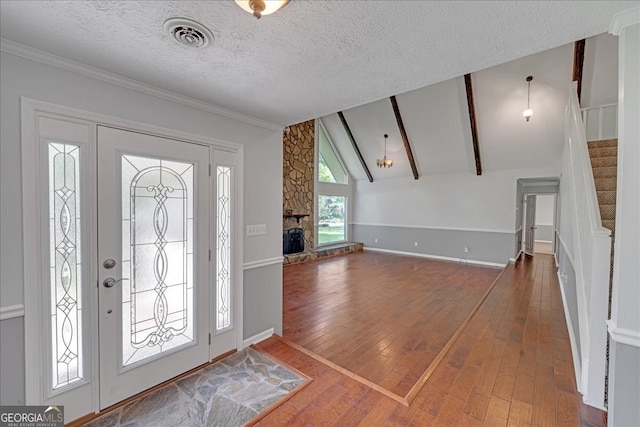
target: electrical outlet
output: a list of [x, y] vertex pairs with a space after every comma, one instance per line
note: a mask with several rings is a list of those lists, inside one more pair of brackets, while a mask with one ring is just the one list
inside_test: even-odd
[[414, 242], [414, 246], [417, 247], [418, 246], [418, 242]]
[[248, 225], [247, 228], [247, 236], [251, 236], [262, 235], [267, 234], [266, 225], [267, 224], [256, 224], [254, 225]]
[[464, 248], [464, 252], [467, 253], [469, 252], [469, 247], [465, 246]]
[[374, 243], [378, 243], [378, 238], [374, 238]]

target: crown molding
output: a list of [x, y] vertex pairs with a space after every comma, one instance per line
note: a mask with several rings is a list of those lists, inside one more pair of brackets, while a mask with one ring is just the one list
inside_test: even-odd
[[633, 25], [640, 23], [640, 7], [637, 6], [630, 9], [623, 11], [617, 13], [613, 16], [609, 31], [609, 33], [614, 35], [619, 36], [624, 28], [628, 26]]
[[282, 131], [284, 126], [239, 113], [205, 102], [164, 89], [75, 61], [23, 45], [7, 39], [0, 38], [0, 51], [18, 56], [89, 77], [172, 102], [228, 118], [273, 131]]

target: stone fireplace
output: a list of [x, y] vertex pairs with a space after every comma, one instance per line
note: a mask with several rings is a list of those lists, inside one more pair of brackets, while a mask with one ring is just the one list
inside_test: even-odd
[[285, 236], [290, 229], [302, 229], [303, 249], [310, 250], [314, 249], [314, 219], [313, 215], [314, 205], [314, 160], [315, 124], [313, 120], [289, 126], [289, 132], [283, 134], [283, 250]]

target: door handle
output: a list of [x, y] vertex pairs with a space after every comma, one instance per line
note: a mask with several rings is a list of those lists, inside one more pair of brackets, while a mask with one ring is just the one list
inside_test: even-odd
[[116, 278], [109, 277], [103, 280], [103, 286], [107, 288], [111, 288], [117, 284], [117, 283], [125, 280], [129, 280], [128, 278], [114, 279]]

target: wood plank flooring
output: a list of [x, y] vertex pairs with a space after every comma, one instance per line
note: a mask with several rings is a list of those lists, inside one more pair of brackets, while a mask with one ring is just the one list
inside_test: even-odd
[[407, 397], [412, 389], [480, 301], [500, 273], [499, 269], [482, 267], [410, 257], [369, 252], [358, 252], [351, 255], [285, 267], [283, 277], [283, 310], [284, 338], [389, 391], [402, 400]]
[[[295, 349], [276, 337], [260, 342], [256, 348], [281, 360], [312, 378], [312, 383], [259, 422], [258, 426], [306, 425], [347, 426], [532, 426], [605, 426], [603, 412], [583, 405], [576, 389], [569, 343], [553, 258], [547, 255], [537, 255], [508, 266], [459, 338], [408, 407]], [[333, 281], [345, 280], [337, 273]]]

